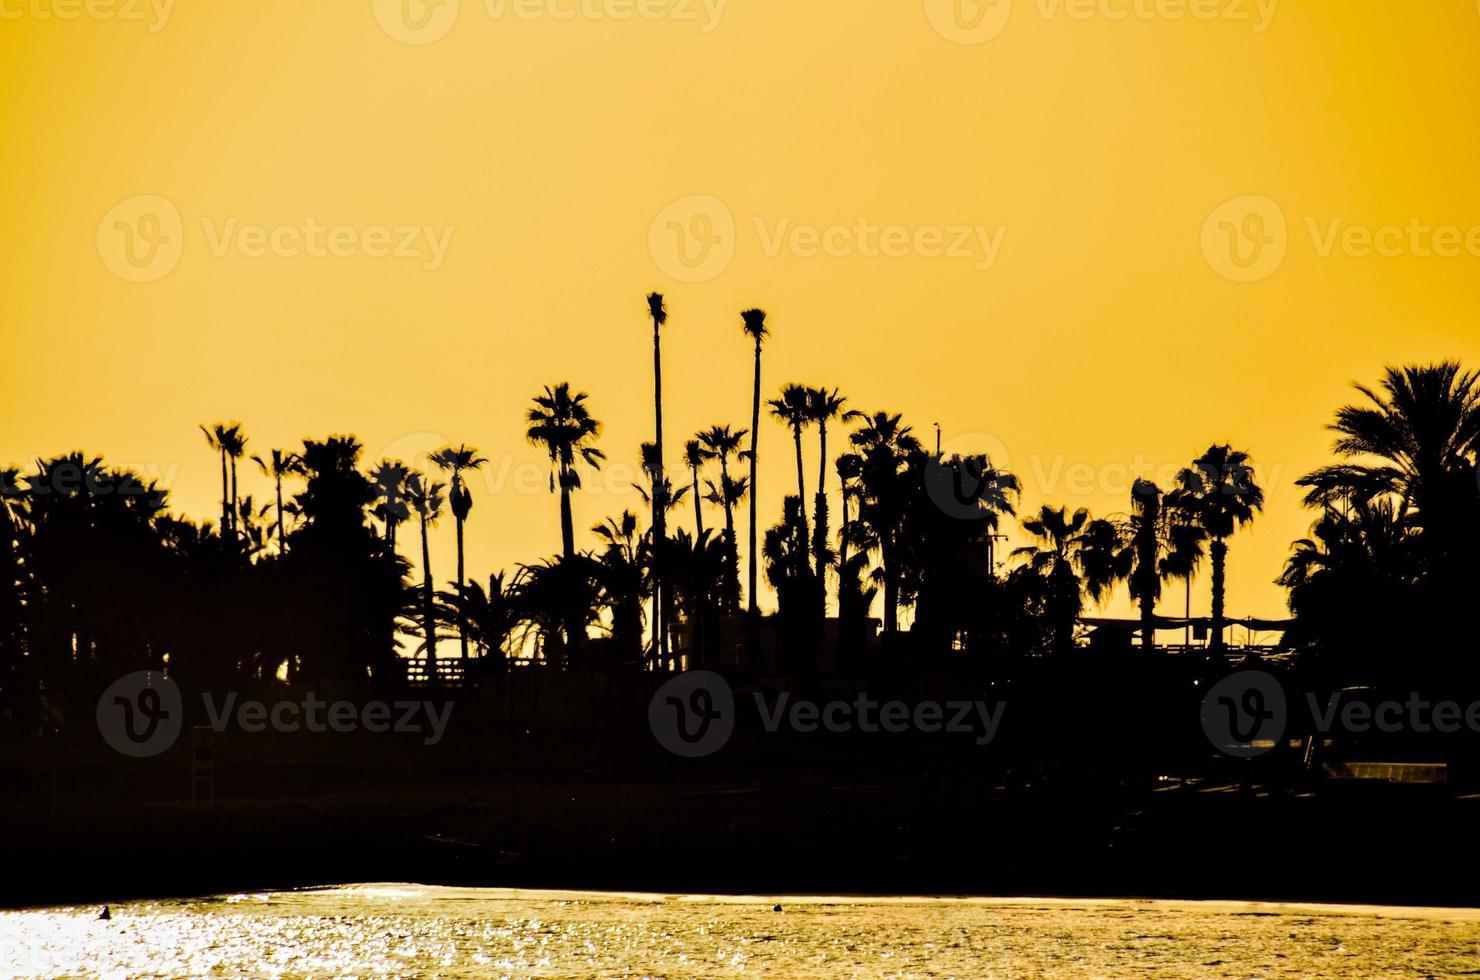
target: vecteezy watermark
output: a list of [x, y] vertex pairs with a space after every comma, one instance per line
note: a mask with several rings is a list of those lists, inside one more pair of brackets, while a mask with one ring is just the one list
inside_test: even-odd
[[[277, 258], [342, 259], [357, 258], [419, 261], [425, 271], [436, 271], [444, 263], [455, 227], [418, 224], [327, 224], [310, 215], [299, 221], [268, 225], [243, 222], [233, 216], [221, 218], [209, 215], [200, 218], [207, 253], [218, 259], [234, 255], [247, 259]], [[167, 276], [178, 264], [184, 252], [185, 226], [177, 206], [161, 195], [141, 195], [124, 200], [110, 210], [96, 226], [97, 250], [106, 268], [130, 282], [151, 282]]]
[[[783, 728], [798, 734], [829, 733], [947, 733], [973, 736], [976, 745], [985, 746], [995, 738], [1003, 717], [1005, 703], [976, 700], [922, 701], [912, 704], [897, 700], [879, 701], [862, 692], [850, 700], [837, 699], [825, 702], [796, 699], [784, 691], [770, 704], [764, 692], [753, 693], [754, 706], [763, 730], [773, 735]], [[657, 742], [671, 753], [688, 758], [706, 757], [720, 750], [731, 739], [739, 712], [731, 687], [721, 675], [707, 671], [689, 671], [673, 677], [657, 690], [649, 704], [649, 726]]]
[[[911, 257], [967, 261], [976, 272], [992, 269], [1000, 255], [1007, 229], [1005, 225], [959, 224], [889, 224], [861, 216], [853, 222], [823, 225], [795, 221], [788, 217], [756, 217], [752, 220], [761, 254], [770, 260], [788, 254], [798, 258], [875, 259], [901, 259]], [[734, 216], [725, 201], [711, 195], [690, 195], [669, 204], [654, 217], [647, 230], [650, 254], [661, 271], [680, 282], [703, 282], [715, 279], [727, 269], [735, 255], [738, 234]]]
[[696, 758], [714, 754], [728, 742], [734, 730], [736, 711], [732, 689], [722, 676], [708, 671], [689, 671], [673, 677], [658, 689], [649, 703], [649, 726], [659, 744], [673, 754], [687, 758]]
[[176, 0], [0, 0], [0, 20], [7, 21], [31, 20], [40, 22], [57, 21], [73, 21], [81, 19], [145, 24], [148, 33], [157, 33], [165, 28]]
[[[634, 21], [696, 23], [701, 33], [710, 33], [718, 27], [728, 0], [482, 0], [481, 5], [488, 20], [495, 22], [510, 20], [563, 22], [576, 20], [622, 23]], [[371, 0], [375, 19], [385, 33], [394, 40], [413, 45], [429, 44], [444, 38], [458, 22], [461, 0]]]
[[[1353, 259], [1438, 259], [1480, 258], [1480, 223], [1465, 225], [1435, 223], [1413, 216], [1402, 222], [1376, 223], [1352, 222], [1340, 216], [1306, 216], [1302, 223], [1315, 257], [1325, 259], [1338, 255]], [[1292, 240], [1282, 207], [1270, 197], [1247, 194], [1219, 205], [1205, 220], [1202, 231], [1202, 252], [1211, 269], [1234, 282], [1254, 282], [1274, 276], [1283, 263]]]
[[120, 677], [104, 691], [97, 704], [96, 719], [100, 733], [107, 744], [121, 754], [136, 758], [152, 757], [165, 751], [178, 739], [183, 723], [183, 699], [176, 683], [158, 671], [140, 671]]
[[[1366, 691], [1338, 691], [1323, 695], [1307, 691], [1302, 699], [1307, 712], [1301, 734], [1397, 734], [1406, 732], [1452, 734], [1464, 731], [1480, 734], [1480, 700], [1466, 704], [1450, 700], [1429, 700], [1416, 691], [1403, 698], [1379, 698]], [[1202, 721], [1205, 733], [1216, 748], [1232, 756], [1253, 757], [1273, 750], [1284, 736], [1290, 721], [1286, 692], [1276, 677], [1262, 670], [1243, 670], [1228, 675], [1211, 688], [1202, 703]]]
[[[1151, 481], [1166, 491], [1177, 485], [1177, 476], [1189, 467], [1188, 461], [1149, 457], [1142, 453], [1092, 462], [1064, 454], [1032, 452], [1020, 445], [1008, 446], [1001, 438], [987, 432], [961, 432], [946, 437], [941, 448], [947, 465], [954, 456], [966, 464], [960, 469], [950, 465], [927, 467], [925, 477], [928, 496], [944, 511], [967, 520], [982, 516], [978, 501], [992, 489], [1005, 489], [1005, 480], [1010, 474], [1022, 496], [1051, 498], [1099, 496], [1127, 500], [1139, 480]], [[1250, 478], [1267, 493], [1281, 485], [1285, 469], [1283, 464], [1250, 463], [1246, 473], [1234, 474], [1242, 479]], [[982, 456], [991, 468], [981, 468]]]
[[[374, 734], [388, 733], [421, 735], [424, 745], [436, 746], [446, 734], [454, 704], [412, 700], [352, 702], [343, 700], [325, 701], [310, 692], [299, 701], [281, 700], [270, 703], [254, 700], [239, 701], [239, 694], [232, 692], [219, 699], [208, 692], [201, 694], [205, 715], [211, 728], [220, 734], [233, 725], [244, 733], [278, 732], [349, 733], [362, 730]], [[98, 701], [96, 712], [97, 725], [105, 743], [122, 754], [138, 758], [155, 756], [169, 749], [179, 737], [184, 719], [183, 698], [175, 682], [157, 671], [140, 671], [120, 678], [107, 688]]]
[[[1254, 34], [1264, 33], [1271, 25], [1281, 0], [1033, 0], [1032, 7], [1042, 20], [1142, 22], [1218, 21], [1249, 26]], [[941, 37], [959, 44], [973, 45], [987, 42], [1001, 34], [1007, 26], [1013, 9], [1013, 0], [925, 0], [926, 18]]]
[[1202, 703], [1201, 721], [1205, 733], [1214, 747], [1229, 755], [1240, 757], [1255, 757], [1271, 750], [1285, 732], [1287, 711], [1284, 690], [1276, 678], [1264, 671], [1246, 670], [1229, 675], [1212, 686]]

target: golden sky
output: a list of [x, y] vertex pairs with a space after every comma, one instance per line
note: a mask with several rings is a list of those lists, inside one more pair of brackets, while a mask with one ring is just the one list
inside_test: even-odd
[[[218, 471], [196, 424], [240, 418], [257, 452], [338, 431], [359, 434], [371, 454], [412, 458], [447, 441], [475, 444], [490, 457], [467, 532], [471, 574], [558, 551], [558, 512], [541, 455], [523, 441], [522, 410], [541, 385], [566, 380], [590, 392], [613, 468], [577, 500], [577, 529], [642, 502], [627, 486], [652, 417], [647, 290], [669, 294], [664, 373], [668, 442], [713, 423], [749, 424], [750, 362], [737, 311], [758, 304], [772, 314], [766, 389], [791, 381], [840, 387], [855, 408], [901, 410], [928, 444], [939, 421], [948, 448], [990, 449], [1024, 481], [1024, 511], [1044, 502], [1123, 511], [1134, 471], [1168, 476], [1215, 440], [1251, 451], [1269, 494], [1266, 514], [1231, 545], [1229, 613], [1281, 615], [1281, 560], [1309, 523], [1292, 480], [1326, 459], [1326, 425], [1353, 380], [1374, 381], [1384, 363], [1459, 357], [1480, 368], [1480, 126], [1480, 14], [1472, 0], [1432, 0], [1399, 6], [1368, 0], [1023, 0], [868, 3], [816, 0], [378, 0], [204, 4], [146, 0], [0, 0], [0, 209], [10, 226], [0, 245], [0, 462], [80, 448], [156, 472], [192, 517], [215, 515]], [[794, 473], [784, 429], [762, 423], [762, 508], [773, 520]], [[436, 531], [438, 579], [451, 578], [451, 521]], [[269, 485], [252, 471], [242, 481], [261, 500]]]

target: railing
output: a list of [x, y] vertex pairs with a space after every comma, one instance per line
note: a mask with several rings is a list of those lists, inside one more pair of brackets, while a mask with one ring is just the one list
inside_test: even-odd
[[450, 688], [462, 687], [465, 677], [465, 661], [455, 657], [439, 657], [433, 662], [423, 655], [404, 658], [407, 681], [414, 686], [438, 686]]

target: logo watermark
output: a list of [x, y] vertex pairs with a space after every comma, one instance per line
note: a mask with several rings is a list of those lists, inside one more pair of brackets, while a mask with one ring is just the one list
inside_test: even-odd
[[164, 752], [178, 739], [183, 723], [183, 699], [176, 683], [159, 671], [140, 671], [120, 677], [104, 691], [96, 706], [96, 722], [104, 741], [117, 752], [133, 758], [148, 758]]
[[[799, 258], [884, 259], [926, 258], [963, 261], [976, 271], [990, 270], [1000, 257], [1007, 230], [1006, 225], [882, 223], [865, 216], [848, 223], [820, 224], [797, 222], [786, 216], [772, 218], [757, 216], [752, 219], [756, 241], [763, 256], [771, 260], [786, 254]], [[664, 207], [648, 226], [649, 251], [659, 269], [677, 281], [694, 283], [714, 280], [730, 266], [735, 254], [739, 232], [732, 212], [724, 201], [711, 195], [689, 195]]]
[[[1480, 224], [1436, 223], [1414, 215], [1401, 222], [1376, 223], [1354, 222], [1340, 216], [1305, 216], [1300, 224], [1315, 257], [1325, 260], [1338, 255], [1353, 259], [1480, 259]], [[1273, 199], [1262, 195], [1246, 195], [1221, 204], [1205, 220], [1202, 231], [1202, 252], [1211, 269], [1230, 281], [1245, 283], [1266, 280], [1280, 270], [1293, 241], [1283, 209]]]
[[[482, 0], [481, 7], [487, 20], [498, 23], [510, 20], [563, 22], [578, 21], [616, 23], [647, 22], [665, 22], [696, 25], [700, 33], [707, 34], [717, 29], [729, 0]], [[383, 31], [394, 40], [410, 45], [426, 45], [445, 38], [459, 21], [461, 0], [372, 0], [373, 16]]]
[[[444, 264], [455, 227], [420, 224], [330, 224], [310, 215], [299, 221], [268, 225], [244, 222], [233, 216], [222, 218], [208, 215], [201, 218], [203, 240], [211, 257], [219, 259], [234, 255], [246, 259], [345, 259], [358, 258], [418, 261], [426, 272], [436, 271]], [[152, 282], [167, 276], [179, 263], [184, 251], [185, 228], [180, 212], [172, 202], [159, 195], [140, 195], [119, 203], [102, 218], [96, 230], [97, 248], [106, 269], [129, 282]]]
[[[360, 703], [344, 700], [326, 701], [309, 692], [301, 700], [241, 701], [236, 691], [219, 698], [208, 692], [201, 694], [203, 709], [210, 727], [219, 734], [234, 726], [249, 735], [266, 731], [289, 734], [301, 732], [345, 734], [358, 731], [422, 736], [423, 745], [434, 746], [441, 742], [449, 726], [454, 703], [423, 700], [369, 701]], [[98, 701], [96, 712], [97, 726], [106, 744], [122, 754], [136, 758], [153, 757], [167, 751], [178, 740], [184, 721], [184, 702], [176, 682], [157, 671], [141, 671], [124, 676], [108, 687]]]
[[[1227, 23], [1246, 27], [1254, 34], [1264, 34], [1272, 24], [1281, 0], [1032, 0], [1031, 9], [1043, 21], [1172, 22], [1194, 21]], [[1013, 11], [1013, 0], [925, 0], [925, 16], [935, 31], [947, 40], [964, 45], [982, 44], [999, 36], [1007, 27]]]
[[144, 24], [148, 33], [158, 33], [166, 27], [176, 0], [0, 0], [0, 21], [14, 21], [27, 20], [39, 22], [89, 20]]
[[[920, 701], [912, 704], [897, 700], [880, 701], [863, 692], [848, 700], [836, 699], [824, 702], [793, 698], [789, 692], [779, 694], [772, 705], [763, 692], [753, 692], [753, 704], [763, 730], [772, 735], [784, 729], [799, 734], [829, 733], [952, 734], [971, 736], [978, 747], [988, 745], [997, 735], [1005, 710], [1005, 703], [978, 700]], [[691, 671], [676, 675], [659, 688], [649, 703], [649, 726], [657, 742], [669, 752], [689, 759], [713, 755], [726, 745], [733, 734], [739, 710], [731, 687], [721, 675], [708, 671]]]
[[[1480, 734], [1480, 701], [1465, 703], [1452, 700], [1430, 700], [1416, 691], [1402, 698], [1380, 697], [1364, 688], [1321, 695], [1307, 690], [1302, 699], [1305, 729], [1301, 734], [1346, 735], [1418, 733], [1456, 734], [1464, 731]], [[1249, 758], [1273, 750], [1284, 737], [1290, 722], [1286, 691], [1275, 676], [1260, 670], [1242, 670], [1226, 676], [1211, 688], [1201, 704], [1204, 732], [1215, 747], [1229, 755]]]

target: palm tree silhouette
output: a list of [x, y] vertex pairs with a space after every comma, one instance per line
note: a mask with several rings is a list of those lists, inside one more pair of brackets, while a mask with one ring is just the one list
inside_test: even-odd
[[637, 516], [628, 510], [617, 518], [608, 517], [603, 523], [593, 526], [592, 532], [604, 540], [605, 545], [597, 557], [601, 600], [607, 609], [611, 619], [610, 633], [613, 645], [625, 662], [636, 662], [642, 659], [643, 597], [645, 592]]
[[563, 555], [569, 560], [576, 555], [570, 494], [582, 486], [577, 460], [598, 470], [605, 454], [591, 444], [600, 433], [601, 424], [590, 415], [585, 403], [589, 396], [585, 391], [572, 394], [569, 383], [563, 382], [552, 388], [547, 385], [542, 393], [533, 397], [534, 405], [526, 413], [527, 437], [531, 443], [546, 449], [554, 469], [549, 482], [551, 491], [560, 493], [560, 511]]
[[[810, 389], [800, 385], [790, 384], [782, 389], [781, 396], [768, 402], [772, 415], [789, 427], [794, 437], [798, 493], [797, 499], [799, 508], [796, 519], [804, 541], [810, 541], [805, 504], [806, 500], [802, 446], [802, 430], [812, 422], [813, 402]], [[798, 559], [810, 568], [809, 556], [804, 552]]]
[[228, 472], [228, 447], [235, 444], [239, 436], [240, 424], [216, 422], [211, 426], [199, 425], [200, 429], [205, 436], [211, 449], [219, 453], [221, 472], [221, 535], [223, 540], [231, 533], [234, 507]]
[[1251, 524], [1264, 502], [1263, 490], [1257, 485], [1248, 453], [1233, 450], [1226, 444], [1212, 446], [1189, 467], [1178, 474], [1178, 503], [1212, 539], [1209, 549], [1212, 561], [1212, 650], [1218, 653], [1224, 649], [1225, 595], [1227, 540], [1237, 528]]
[[919, 487], [918, 472], [912, 473], [912, 465], [923, 453], [921, 446], [899, 414], [850, 411], [844, 416], [851, 421], [860, 419], [864, 424], [849, 437], [858, 458], [858, 477], [862, 490], [859, 499], [859, 518], [879, 549], [884, 593], [884, 633], [892, 639], [897, 632], [901, 578], [900, 547], [903, 538], [905, 517], [914, 493]]
[[655, 431], [654, 450], [650, 472], [653, 489], [651, 500], [654, 549], [654, 592], [655, 598], [656, 658], [660, 664], [668, 660], [664, 563], [667, 540], [666, 535], [666, 503], [662, 493], [667, 484], [664, 474], [664, 459], [661, 356], [661, 328], [666, 324], [668, 317], [662, 294], [654, 292], [647, 296], [648, 311], [653, 327]]
[[1054, 648], [1057, 653], [1068, 653], [1073, 649], [1074, 627], [1082, 607], [1082, 594], [1086, 593], [1096, 602], [1102, 601], [1109, 592], [1118, 576], [1116, 558], [1122, 537], [1111, 521], [1092, 520], [1087, 509], [1079, 508], [1071, 516], [1063, 506], [1057, 508], [1044, 504], [1036, 516], [1022, 521], [1022, 527], [1036, 543], [1016, 548], [1012, 555], [1025, 561], [1025, 565], [1045, 580], [1050, 601], [1049, 621], [1054, 635]]
[[375, 513], [382, 518], [384, 525], [384, 539], [391, 551], [395, 551], [398, 525], [410, 517], [410, 510], [404, 494], [404, 485], [411, 471], [405, 464], [398, 460], [382, 460], [370, 472], [369, 477], [375, 488], [377, 501]]
[[[452, 474], [448, 492], [448, 500], [456, 522], [457, 587], [460, 591], [466, 583], [464, 568], [464, 523], [474, 503], [462, 475], [465, 470], [477, 470], [486, 464], [487, 460], [477, 455], [477, 449], [460, 444], [457, 448], [445, 447], [429, 455], [429, 460], [443, 470]], [[468, 642], [466, 631], [460, 618], [459, 626], [460, 657], [466, 662]]]
[[829, 392], [826, 388], [811, 389], [808, 394], [810, 421], [819, 427], [819, 466], [814, 525], [814, 554], [819, 583], [823, 586], [825, 595], [826, 570], [830, 549], [829, 517], [826, 485], [828, 469], [827, 432], [828, 424], [841, 416], [847, 399], [840, 395], [836, 388]]
[[230, 464], [231, 528], [234, 541], [239, 527], [238, 517], [240, 496], [238, 492], [237, 463], [245, 454], [248, 439], [239, 423], [234, 423], [225, 431], [222, 446]]
[[691, 473], [691, 489], [696, 525], [696, 540], [703, 537], [704, 531], [702, 508], [702, 497], [700, 491], [700, 472], [708, 457], [702, 444], [697, 438], [688, 440], [685, 444], [684, 459]]
[[1440, 534], [1457, 509], [1474, 508], [1475, 457], [1480, 448], [1480, 374], [1464, 372], [1456, 361], [1430, 365], [1386, 369], [1379, 392], [1365, 386], [1355, 386], [1369, 404], [1341, 407], [1331, 428], [1338, 436], [1333, 449], [1340, 456], [1350, 458], [1374, 457], [1381, 465], [1351, 462], [1321, 467], [1297, 482], [1310, 490], [1305, 501], [1312, 506], [1367, 500], [1384, 495], [1397, 502], [1400, 515]]
[[428, 677], [436, 678], [436, 645], [434, 592], [427, 529], [438, 522], [444, 500], [445, 485], [439, 482], [431, 482], [415, 471], [408, 474], [405, 480], [403, 491], [406, 500], [418, 518], [421, 533], [423, 622], [423, 645], [427, 660]]
[[756, 618], [759, 614], [758, 605], [757, 501], [758, 497], [758, 437], [761, 397], [761, 359], [763, 343], [768, 335], [767, 314], [761, 309], [753, 308], [742, 312], [742, 331], [754, 342], [754, 377], [752, 411], [752, 424], [750, 429], [749, 470], [750, 495], [748, 545], [748, 593], [749, 611], [752, 622], [749, 639], [750, 654], [753, 661], [757, 652], [758, 639]]
[[1132, 511], [1126, 520], [1125, 544], [1116, 573], [1127, 579], [1131, 597], [1138, 603], [1143, 647], [1150, 651], [1155, 645], [1155, 607], [1167, 580], [1181, 579], [1188, 584], [1201, 560], [1206, 533], [1182, 502], [1178, 491], [1165, 495], [1153, 481], [1138, 478], [1132, 486]]
[[717, 489], [712, 483], [706, 499], [722, 505], [725, 513], [727, 546], [731, 570], [725, 599], [728, 612], [738, 612], [740, 602], [738, 546], [733, 513], [734, 505], [742, 500], [749, 485], [744, 477], [737, 481], [731, 479], [728, 469], [729, 458], [739, 452], [739, 448], [748, 432], [743, 429], [735, 433], [727, 426], [714, 425], [698, 435], [708, 457], [719, 461], [721, 472], [720, 484]]
[[285, 476], [301, 474], [302, 470], [301, 458], [296, 454], [278, 449], [272, 449], [268, 460], [253, 454], [252, 459], [263, 473], [274, 480], [276, 512], [275, 532], [277, 537], [279, 553], [285, 551], [284, 506], [282, 492], [282, 481]]

